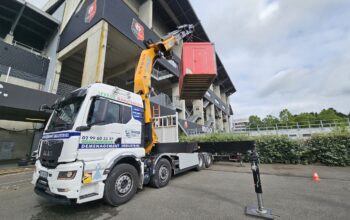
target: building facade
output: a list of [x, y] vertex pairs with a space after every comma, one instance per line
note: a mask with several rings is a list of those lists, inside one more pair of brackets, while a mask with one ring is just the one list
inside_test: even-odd
[[[210, 41], [188, 0], [53, 0], [49, 0], [42, 10], [28, 3], [18, 0], [1, 2], [0, 13], [5, 16], [0, 16], [0, 91], [3, 90], [0, 96], [0, 127], [3, 134], [0, 138], [0, 148], [4, 153], [3, 159], [11, 159], [17, 157], [28, 149], [28, 145], [34, 145], [40, 135], [40, 129], [49, 115], [39, 111], [40, 105], [53, 103], [58, 96], [63, 96], [77, 88], [96, 82], [102, 82], [128, 90], [133, 92], [133, 81], [135, 68], [141, 51], [145, 48], [144, 40], [150, 40], [157, 41], [169, 32], [175, 30], [177, 26], [184, 24], [196, 24], [193, 41]], [[152, 75], [152, 87], [154, 91], [151, 97], [154, 117], [163, 117], [167, 115], [177, 115], [179, 130], [187, 135], [197, 133], [217, 132], [221, 131], [230, 132], [230, 118], [233, 113], [229, 98], [236, 90], [217, 54], [216, 59], [218, 73], [217, 77], [203, 98], [199, 100], [180, 100], [179, 95], [179, 64], [181, 60], [181, 46], [174, 50], [173, 61], [161, 59], [155, 63]], [[23, 136], [21, 144], [13, 140], [14, 134]], [[14, 153], [18, 148], [23, 148], [22, 153]], [[27, 145], [22, 147], [18, 145]]]

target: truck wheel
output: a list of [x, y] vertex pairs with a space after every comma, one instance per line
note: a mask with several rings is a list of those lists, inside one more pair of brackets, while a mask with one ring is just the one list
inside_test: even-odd
[[205, 163], [204, 165], [205, 161], [204, 163], [204, 158], [203, 154], [198, 153], [200, 154], [198, 154], [199, 161], [197, 167], [194, 169], [197, 171], [199, 171], [205, 168]]
[[211, 166], [213, 161], [212, 162], [212, 158], [211, 154], [206, 154], [205, 157], [205, 167], [208, 168]]
[[161, 158], [158, 162], [155, 169], [155, 174], [151, 177], [150, 184], [152, 187], [159, 188], [166, 186], [169, 182], [171, 178], [172, 173], [171, 171], [171, 167], [170, 163], [167, 159]]
[[127, 164], [120, 164], [114, 167], [112, 171], [109, 175], [105, 183], [104, 199], [109, 205], [113, 206], [117, 206], [127, 202], [134, 196], [137, 190], [138, 184], [139, 184], [138, 173], [134, 166]]

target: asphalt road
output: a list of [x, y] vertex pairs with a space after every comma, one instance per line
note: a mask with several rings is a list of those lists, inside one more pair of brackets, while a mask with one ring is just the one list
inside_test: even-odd
[[[224, 163], [212, 166], [209, 170], [198, 172], [191, 171], [173, 178], [167, 187], [160, 189], [155, 189], [147, 187], [137, 193], [135, 197], [128, 203], [116, 208], [107, 205], [100, 201], [74, 206], [62, 206], [49, 203], [34, 194], [33, 187], [29, 182], [31, 178], [31, 172], [0, 176], [0, 219], [82, 219], [86, 220], [93, 219], [237, 219], [256, 219], [244, 215], [244, 209], [246, 205], [256, 203], [256, 196], [253, 191], [252, 177], [248, 166], [241, 168], [236, 165]], [[272, 209], [276, 219], [349, 219], [350, 211], [350, 168], [313, 167], [307, 166], [288, 166], [270, 165], [260, 168], [264, 173], [262, 177], [265, 206]], [[322, 181], [318, 183], [313, 182], [311, 170], [318, 170]]]

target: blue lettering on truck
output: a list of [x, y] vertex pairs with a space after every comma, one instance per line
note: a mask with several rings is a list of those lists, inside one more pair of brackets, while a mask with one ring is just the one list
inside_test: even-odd
[[79, 144], [79, 149], [100, 149], [117, 148], [136, 148], [140, 147], [140, 144]]
[[42, 138], [43, 139], [45, 140], [50, 139], [68, 139], [73, 136], [79, 136], [81, 135], [80, 132], [63, 132], [59, 133], [52, 133], [44, 134]]
[[139, 121], [142, 122], [144, 121], [144, 110], [142, 108], [134, 106], [132, 106], [132, 115], [134, 119]]

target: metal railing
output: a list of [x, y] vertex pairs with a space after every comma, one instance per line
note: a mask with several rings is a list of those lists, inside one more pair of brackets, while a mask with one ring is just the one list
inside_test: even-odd
[[174, 75], [170, 73], [166, 70], [160, 70], [162, 71], [155, 69], [153, 69], [151, 76], [158, 81], [159, 81], [173, 77]]
[[325, 128], [346, 127], [350, 127], [350, 120], [349, 118], [342, 120], [327, 120], [307, 121], [281, 124], [283, 123], [277, 123], [273, 125], [268, 125], [264, 124], [258, 125], [254, 125], [247, 123], [243, 125], [241, 123], [239, 127], [237, 127], [233, 126], [233, 131], [254, 131], [275, 130], [281, 130], [298, 129], [319, 128]]
[[44, 85], [46, 80], [46, 78], [39, 75], [34, 74], [22, 71], [12, 67], [7, 66], [0, 64], [0, 78], [2, 78], [1, 75], [4, 75], [5, 77], [6, 78], [2, 80], [5, 82], [9, 82], [10, 78], [10, 77], [14, 77], [25, 80], [41, 84], [42, 85]]
[[29, 46], [20, 42], [13, 40], [13, 46], [15, 46], [30, 52], [46, 58], [48, 58], [41, 53], [43, 52], [39, 50]]
[[168, 95], [164, 93], [160, 93], [160, 94], [154, 96], [150, 96], [152, 97], [150, 98], [152, 102], [169, 108], [174, 109], [175, 109], [175, 107], [173, 103]]

